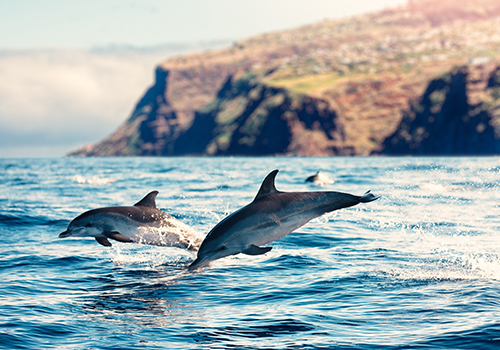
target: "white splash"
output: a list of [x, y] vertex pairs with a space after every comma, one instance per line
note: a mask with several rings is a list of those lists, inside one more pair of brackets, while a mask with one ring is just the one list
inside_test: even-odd
[[178, 220], [175, 220], [175, 224], [166, 221], [165, 224], [159, 227], [144, 226], [138, 227], [137, 231], [138, 231], [134, 238], [134, 242], [146, 245], [150, 245], [182, 248], [193, 251], [197, 251], [204, 237], [200, 233]]

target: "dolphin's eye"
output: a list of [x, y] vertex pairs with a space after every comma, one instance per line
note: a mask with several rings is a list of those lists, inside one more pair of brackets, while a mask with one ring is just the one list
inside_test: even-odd
[[84, 226], [86, 227], [90, 227], [93, 226], [89, 223], [88, 223]]
[[221, 246], [218, 250], [218, 251], [222, 251], [226, 249], [226, 247], [225, 246]]

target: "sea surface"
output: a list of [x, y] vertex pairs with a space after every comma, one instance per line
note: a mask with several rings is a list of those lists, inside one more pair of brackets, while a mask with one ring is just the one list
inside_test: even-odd
[[[104, 158], [0, 159], [0, 349], [500, 349], [500, 157], [471, 158], [338, 158]], [[274, 249], [261, 256], [239, 255], [218, 260], [208, 267], [189, 273], [186, 268], [196, 256], [182, 249], [113, 242], [112, 248], [99, 245], [93, 238], [57, 238], [73, 218], [87, 210], [98, 207], [132, 205], [152, 190], [158, 190], [157, 207], [205, 234], [224, 217], [252, 201], [264, 177], [275, 168], [280, 170], [275, 183], [281, 191], [341, 191], [360, 195], [369, 189], [382, 198], [320, 217], [270, 245]], [[322, 187], [306, 183], [305, 179], [320, 169], [336, 182]]]

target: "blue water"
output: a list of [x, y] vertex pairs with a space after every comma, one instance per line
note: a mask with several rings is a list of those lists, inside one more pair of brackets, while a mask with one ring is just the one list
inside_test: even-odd
[[[498, 349], [500, 342], [500, 158], [98, 158], [90, 159], [0, 159], [0, 347], [4, 349], [410, 349]], [[274, 249], [262, 256], [239, 255], [218, 260], [205, 269], [190, 273], [185, 269], [194, 256], [180, 249], [113, 242], [113, 248], [103, 247], [91, 238], [57, 238], [72, 218], [91, 208], [134, 204], [151, 190], [158, 190], [157, 206], [204, 234], [229, 213], [251, 202], [268, 171], [280, 169], [276, 182], [277, 188], [284, 191], [333, 190], [361, 194], [369, 189], [383, 197], [377, 201], [342, 210], [317, 219], [269, 245]], [[336, 182], [320, 188], [305, 183], [303, 179], [321, 169]]]

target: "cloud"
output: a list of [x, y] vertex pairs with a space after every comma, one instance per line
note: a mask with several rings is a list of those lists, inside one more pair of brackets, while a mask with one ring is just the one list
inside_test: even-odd
[[112, 132], [127, 119], [135, 104], [152, 82], [155, 67], [159, 62], [172, 55], [195, 51], [208, 47], [219, 45], [221, 43], [211, 43], [204, 45], [181, 45], [144, 49], [129, 47], [113, 47], [88, 50], [66, 49], [10, 50], [0, 51], [0, 142], [0, 157], [23, 156], [23, 148], [28, 153], [24, 156], [62, 156], [73, 148], [88, 143], [95, 143]]

